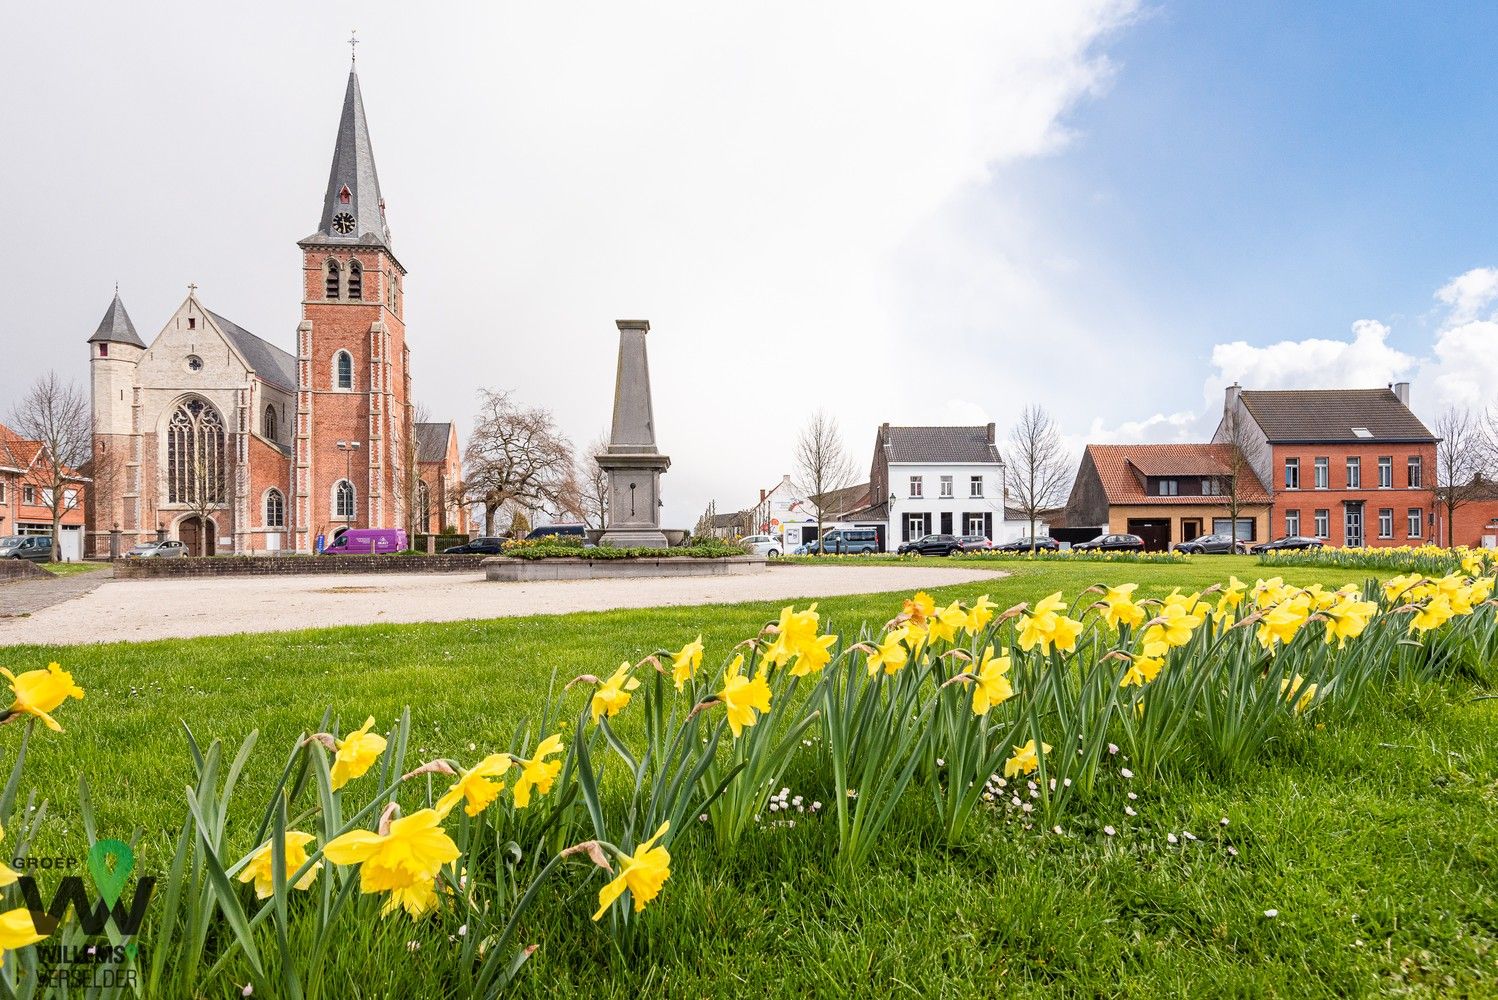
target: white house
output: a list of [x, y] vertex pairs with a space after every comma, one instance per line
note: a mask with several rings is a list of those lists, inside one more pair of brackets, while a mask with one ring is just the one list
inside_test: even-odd
[[995, 425], [943, 427], [896, 427], [886, 423], [879, 428], [871, 467], [868, 507], [843, 515], [841, 519], [854, 524], [878, 523], [884, 527], [884, 548], [892, 551], [901, 543], [929, 534], [982, 535], [1001, 543], [1027, 535], [1028, 521], [1006, 519], [1004, 482], [1005, 468], [995, 441]]

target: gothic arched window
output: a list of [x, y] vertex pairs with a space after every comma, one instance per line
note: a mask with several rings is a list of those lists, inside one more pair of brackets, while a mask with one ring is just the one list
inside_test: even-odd
[[338, 299], [340, 290], [340, 269], [337, 261], [330, 259], [327, 263], [325, 281], [325, 298], [330, 299]]
[[226, 434], [223, 422], [217, 410], [202, 399], [190, 399], [179, 405], [168, 424], [167, 459], [168, 501], [202, 506], [224, 502], [226, 479], [225, 443]]
[[267, 491], [265, 501], [265, 526], [279, 528], [285, 526], [285, 502], [283, 494], [277, 489], [273, 488]]
[[430, 519], [431, 513], [429, 485], [423, 480], [417, 480], [417, 513], [419, 530], [425, 532], [430, 530]]
[[335, 517], [351, 521], [355, 516], [355, 495], [353, 486], [347, 479], [338, 481], [335, 487]]
[[273, 441], [277, 440], [278, 434], [278, 425], [276, 409], [272, 406], [268, 405], [265, 410], [263, 422], [263, 433], [266, 438]]
[[353, 363], [351, 355], [345, 351], [339, 351], [335, 356], [335, 387], [339, 389], [351, 389], [353, 385]]
[[348, 297], [355, 300], [362, 299], [362, 268], [358, 260], [352, 260], [349, 265], [348, 292]]

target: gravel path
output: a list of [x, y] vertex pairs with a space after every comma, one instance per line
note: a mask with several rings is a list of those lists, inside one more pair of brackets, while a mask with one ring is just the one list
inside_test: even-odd
[[435, 622], [648, 607], [703, 605], [934, 588], [1007, 575], [990, 570], [936, 566], [822, 566], [782, 565], [763, 573], [722, 577], [492, 583], [472, 574], [235, 577], [183, 580], [111, 580], [71, 599], [18, 618], [0, 616], [0, 647], [16, 644], [72, 644], [281, 631], [354, 624]]

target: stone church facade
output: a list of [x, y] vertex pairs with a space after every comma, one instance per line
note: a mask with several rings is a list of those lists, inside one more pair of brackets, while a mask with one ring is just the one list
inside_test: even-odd
[[[113, 528], [125, 547], [162, 536], [183, 540], [194, 554], [309, 552], [349, 527], [424, 529], [420, 502], [439, 484], [443, 498], [460, 494], [457, 435], [449, 426], [413, 423], [410, 354], [403, 317], [405, 269], [393, 252], [357, 76], [350, 71], [319, 228], [299, 243], [303, 256], [303, 303], [293, 354], [249, 332], [203, 305], [194, 287], [148, 346], [138, 336], [118, 292], [89, 343], [94, 427], [93, 471], [95, 483], [88, 550], [108, 555]], [[467, 530], [463, 509], [453, 511], [459, 528]]]

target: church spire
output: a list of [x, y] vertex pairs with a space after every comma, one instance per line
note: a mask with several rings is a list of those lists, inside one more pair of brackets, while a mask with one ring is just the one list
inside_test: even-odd
[[378, 180], [357, 74], [351, 67], [343, 104], [324, 204], [317, 232], [302, 242], [307, 243], [356, 243], [380, 245], [389, 248], [391, 239]]
[[117, 284], [113, 299], [95, 332], [89, 339], [88, 343], [117, 343], [126, 344], [144, 349], [146, 345], [142, 342], [137, 333], [121, 299]]

